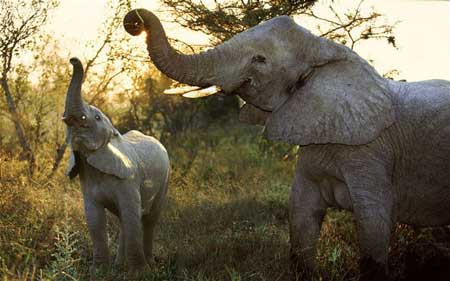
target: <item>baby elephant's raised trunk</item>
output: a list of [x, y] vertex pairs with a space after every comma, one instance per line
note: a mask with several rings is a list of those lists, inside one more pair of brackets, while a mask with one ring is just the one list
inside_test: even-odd
[[87, 105], [82, 98], [81, 93], [81, 88], [83, 80], [84, 74], [83, 67], [81, 61], [77, 58], [71, 58], [70, 61], [73, 67], [73, 73], [66, 97], [65, 107], [65, 111], [63, 115], [63, 120], [66, 122], [73, 117], [79, 117], [87, 111]]

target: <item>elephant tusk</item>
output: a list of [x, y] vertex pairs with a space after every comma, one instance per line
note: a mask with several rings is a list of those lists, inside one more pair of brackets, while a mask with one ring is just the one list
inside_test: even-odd
[[182, 95], [187, 93], [193, 91], [201, 89], [200, 87], [190, 86], [183, 86], [185, 87], [180, 87], [163, 90], [165, 91], [162, 93], [169, 95]]
[[205, 88], [203, 88], [192, 86], [185, 86], [183, 87], [173, 88], [165, 90], [163, 93], [169, 95], [183, 95], [183, 97], [190, 98], [199, 98], [204, 97], [215, 94], [221, 91], [221, 89], [217, 86], [213, 86]]
[[183, 97], [190, 98], [200, 98], [208, 96], [213, 95], [221, 91], [221, 89], [217, 86], [210, 86], [212, 87], [205, 88], [198, 90], [191, 91], [187, 93], [183, 94]]

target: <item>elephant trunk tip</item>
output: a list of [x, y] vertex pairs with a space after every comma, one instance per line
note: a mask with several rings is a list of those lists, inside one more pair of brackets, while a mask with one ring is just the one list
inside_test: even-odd
[[76, 66], [81, 66], [82, 64], [80, 60], [81, 59], [79, 59], [76, 57], [71, 57], [73, 58], [69, 58], [71, 59], [69, 60], [71, 64], [75, 67]]
[[82, 63], [77, 57], [71, 57], [69, 61], [72, 65], [74, 70], [73, 77], [74, 81], [72, 82], [81, 83], [84, 75], [84, 71]]
[[135, 9], [129, 12], [128, 12], [126, 16], [124, 17], [123, 24], [126, 31], [133, 36], [137, 36], [141, 34], [145, 29], [145, 25], [144, 14], [149, 13], [151, 13], [150, 12], [144, 9]]

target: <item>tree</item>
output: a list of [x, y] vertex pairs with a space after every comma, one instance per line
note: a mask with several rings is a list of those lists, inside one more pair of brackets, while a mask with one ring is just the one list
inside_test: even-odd
[[167, 6], [174, 17], [176, 22], [185, 27], [196, 31], [200, 31], [213, 37], [213, 44], [220, 43], [230, 38], [234, 35], [254, 26], [261, 22], [277, 16], [284, 15], [292, 16], [308, 10], [312, 7], [317, 0], [246, 0], [230, 0], [220, 1], [214, 0], [212, 6], [205, 5], [203, 1], [187, 0], [161, 0], [161, 2]]
[[336, 41], [353, 49], [355, 48], [356, 44], [364, 40], [375, 39], [386, 39], [388, 44], [390, 44], [396, 48], [394, 29], [396, 23], [392, 24], [384, 23], [381, 22], [383, 15], [377, 12], [372, 8], [364, 13], [362, 10], [362, 6], [365, 0], [360, 0], [359, 4], [353, 9], [348, 10], [341, 14], [331, 5], [327, 6], [333, 16], [330, 18], [326, 18], [318, 15], [311, 9], [303, 13], [304, 16], [310, 17], [318, 21], [317, 28], [320, 33], [319, 36], [327, 38]]
[[314, 12], [313, 8], [318, 0], [228, 0], [220, 1], [214, 0], [211, 5], [206, 5], [203, 1], [189, 0], [161, 0], [169, 9], [170, 13], [174, 16], [174, 20], [182, 26], [196, 31], [200, 31], [212, 37], [212, 44], [216, 45], [243, 31], [271, 18], [282, 15], [295, 16], [304, 16], [309, 17], [317, 21], [317, 25], [321, 36], [338, 41], [352, 48], [361, 40], [384, 38], [395, 47], [395, 38], [393, 34], [393, 25], [380, 23], [382, 15], [372, 10], [363, 14], [361, 8], [364, 0], [361, 0], [355, 8], [340, 15], [333, 6], [334, 3], [328, 6], [334, 16], [331, 18], [321, 17]]
[[86, 59], [85, 68], [85, 81], [87, 85], [83, 85], [85, 91], [90, 95], [86, 97], [89, 104], [100, 106], [104, 104], [106, 100], [106, 93], [113, 88], [123, 90], [119, 83], [115, 83], [120, 75], [127, 71], [133, 69], [133, 62], [127, 58], [127, 56], [130, 37], [122, 32], [122, 26], [123, 14], [130, 10], [135, 1], [129, 0], [109, 0], [107, 4], [109, 12], [104, 21], [95, 41], [87, 43], [86, 47], [92, 50], [92, 55]]
[[21, 0], [17, 1], [9, 0], [0, 0], [1, 7], [0, 14], [0, 81], [8, 107], [9, 112], [13, 121], [18, 139], [29, 165], [29, 171], [30, 177], [33, 173], [35, 162], [34, 154], [25, 135], [19, 112], [18, 112], [13, 95], [9, 86], [11, 73], [14, 67], [14, 60], [17, 60], [19, 56], [25, 52], [30, 50], [38, 37], [40, 29], [46, 22], [49, 11], [57, 6], [58, 2], [54, 0], [35, 0], [31, 1]]
[[[51, 10], [57, 7], [58, 2], [54, 0], [22, 0], [18, 1], [10, 0], [0, 0], [2, 10], [0, 11], [1, 27], [0, 35], [1, 75], [0, 79], [6, 102], [5, 108], [15, 129], [15, 134], [22, 149], [22, 157], [29, 161], [29, 174], [33, 175], [38, 150], [48, 155], [48, 144], [57, 145], [52, 169], [48, 177], [53, 176], [63, 158], [67, 145], [64, 139], [64, 127], [60, 121], [61, 112], [70, 72], [68, 61], [68, 57], [61, 57], [58, 43], [44, 32], [42, 28], [47, 22], [48, 15]], [[97, 39], [86, 46], [92, 51], [85, 64], [87, 81], [84, 87], [89, 102], [98, 105], [105, 105], [109, 97], [105, 94], [114, 89], [119, 92], [121, 88], [116, 80], [124, 71], [129, 60], [122, 60], [119, 54], [125, 48], [128, 37], [121, 32], [115, 32], [121, 29], [122, 15], [130, 9], [132, 0], [110, 0], [108, 12]], [[32, 56], [32, 63], [26, 61]], [[2, 131], [10, 129], [3, 126]], [[32, 74], [38, 74], [33, 79]], [[56, 127], [48, 124], [56, 124]], [[8, 117], [3, 113], [4, 118]]]

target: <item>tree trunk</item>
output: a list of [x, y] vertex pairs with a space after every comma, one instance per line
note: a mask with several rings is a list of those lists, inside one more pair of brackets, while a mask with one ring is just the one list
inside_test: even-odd
[[18, 113], [8, 85], [6, 77], [2, 77], [0, 80], [3, 91], [4, 91], [8, 107], [10, 113], [15, 126], [16, 133], [24, 153], [29, 164], [29, 175], [32, 176], [34, 171], [35, 161], [34, 154], [27, 141], [24, 133], [22, 125], [20, 121]]

